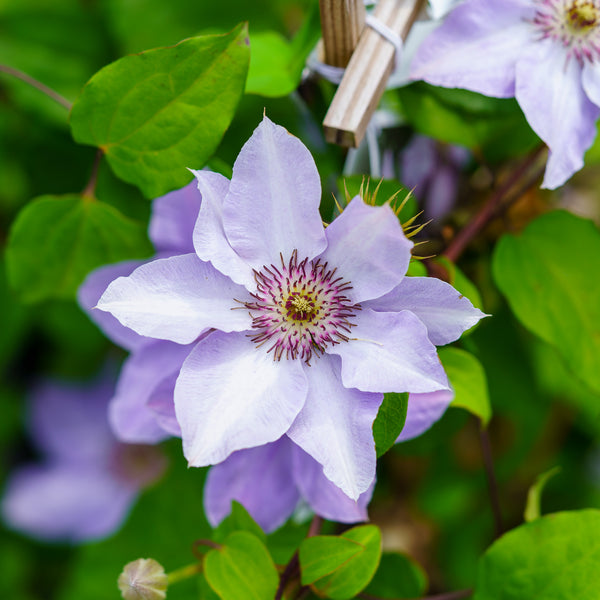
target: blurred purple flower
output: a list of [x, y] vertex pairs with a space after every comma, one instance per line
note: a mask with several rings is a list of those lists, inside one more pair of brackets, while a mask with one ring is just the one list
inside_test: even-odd
[[175, 412], [182, 431], [184, 453], [192, 467], [220, 463], [235, 451], [273, 443], [285, 434], [324, 467], [324, 475], [354, 500], [367, 490], [374, 480], [376, 461], [372, 425], [385, 391], [425, 393], [449, 388], [434, 345], [452, 342], [484, 315], [448, 284], [431, 278], [405, 277], [413, 245], [404, 235], [398, 219], [389, 206], [372, 207], [356, 197], [326, 230], [318, 211], [322, 188], [313, 158], [300, 141], [265, 117], [236, 159], [231, 182], [214, 172], [195, 172], [203, 199], [194, 233], [194, 253], [156, 260], [111, 283], [97, 305], [139, 334], [186, 346], [196, 344], [182, 366], [175, 388]]
[[415, 134], [400, 156], [401, 166], [401, 173], [400, 180], [409, 188], [414, 188], [416, 197], [420, 200], [427, 219], [441, 219], [451, 211], [457, 198], [460, 172], [469, 159], [469, 153], [467, 149], [455, 145], [443, 144], [429, 137]]
[[411, 75], [413, 79], [423, 79], [435, 85], [464, 88], [490, 96], [516, 98], [532, 128], [550, 149], [543, 187], [553, 189], [561, 185], [574, 173], [582, 168], [584, 153], [591, 146], [596, 134], [596, 121], [600, 113], [600, 1], [594, 0], [465, 0], [450, 13], [441, 27], [435, 30], [420, 47], [412, 64]]
[[[375, 481], [355, 502], [324, 476], [322, 466], [286, 436], [277, 441], [253, 448], [234, 452], [223, 462], [212, 467], [208, 474], [204, 491], [204, 505], [206, 516], [214, 527], [230, 513], [233, 499], [242, 504], [266, 532], [274, 531], [291, 516], [300, 501], [305, 501], [314, 513], [336, 522], [351, 523], [368, 520], [367, 506], [370, 501]], [[444, 390], [427, 394], [412, 394], [409, 402], [406, 424], [398, 441], [405, 441], [421, 434], [444, 413], [453, 396], [451, 391]]]
[[[113, 342], [132, 352], [122, 368], [115, 394], [109, 406], [109, 419], [114, 433], [122, 441], [133, 443], [156, 443], [172, 435], [180, 436], [180, 430], [174, 414], [173, 397], [175, 380], [183, 363], [193, 346], [186, 347], [167, 341], [142, 336], [120, 324], [111, 314], [94, 309], [108, 284], [116, 278], [130, 274], [145, 261], [129, 261], [101, 267], [90, 273], [78, 291], [79, 303], [89, 316]], [[193, 251], [192, 237], [194, 225], [199, 212], [201, 199], [197, 185], [194, 181], [185, 187], [154, 200], [149, 228], [149, 236], [160, 258]]]
[[33, 391], [30, 402], [30, 425], [31, 438], [43, 456], [41, 462], [17, 468], [8, 479], [2, 503], [2, 516], [9, 526], [40, 539], [78, 542], [108, 536], [119, 528], [140, 490], [161, 476], [167, 463], [161, 452], [155, 447], [119, 443], [111, 433], [106, 416], [108, 402], [114, 391], [113, 379], [104, 375], [91, 385], [78, 386], [46, 381]]

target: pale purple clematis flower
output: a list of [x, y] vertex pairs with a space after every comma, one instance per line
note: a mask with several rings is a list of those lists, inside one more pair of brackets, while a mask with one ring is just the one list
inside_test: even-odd
[[141, 490], [154, 481], [162, 474], [166, 465], [166, 459], [156, 447], [122, 444], [113, 437], [107, 421], [107, 404], [114, 391], [114, 378], [104, 375], [91, 385], [83, 386], [47, 381], [32, 392], [30, 408], [30, 426], [31, 438], [41, 453], [42, 460], [16, 469], [8, 479], [2, 503], [2, 517], [9, 526], [34, 537], [46, 540], [79, 542], [108, 536], [119, 528]]
[[[180, 436], [180, 430], [174, 414], [173, 399], [175, 380], [183, 363], [193, 346], [187, 348], [172, 342], [145, 337], [122, 325], [111, 314], [93, 309], [109, 283], [119, 277], [131, 274], [144, 261], [128, 261], [101, 267], [90, 273], [78, 290], [78, 301], [90, 317], [112, 341], [130, 351], [131, 355], [125, 362], [120, 375], [115, 395], [109, 406], [109, 418], [114, 433], [120, 440], [132, 443], [156, 443], [172, 435]], [[160, 258], [193, 251], [193, 228], [200, 209], [201, 195], [193, 181], [187, 186], [154, 200], [149, 228], [149, 236]]]
[[[270, 532], [277, 528], [291, 516], [300, 501], [304, 501], [316, 514], [335, 522], [352, 523], [368, 520], [367, 506], [370, 501], [375, 482], [354, 502], [324, 475], [321, 465], [286, 436], [282, 436], [278, 441], [261, 446], [235, 452], [223, 462], [212, 467], [208, 474], [204, 491], [204, 503], [205, 513], [210, 523], [215, 526], [230, 513], [233, 499], [242, 504], [265, 531]], [[414, 394], [410, 397], [406, 422], [398, 441], [405, 441], [421, 434], [442, 416], [453, 396], [451, 391], [444, 390], [427, 394]]]
[[439, 220], [447, 215], [453, 207], [457, 197], [460, 172], [469, 159], [469, 153], [467, 149], [459, 146], [448, 144], [443, 144], [426, 136], [416, 134], [402, 152], [400, 158], [401, 182], [409, 188], [414, 188], [415, 197], [420, 201], [427, 219]]
[[561, 185], [574, 173], [582, 168], [584, 153], [591, 145], [596, 134], [596, 121], [600, 113], [600, 0], [465, 0], [450, 13], [441, 27], [434, 31], [421, 46], [412, 64], [411, 75], [414, 79], [423, 79], [435, 85], [464, 88], [493, 97], [515, 97], [533, 130], [548, 145], [550, 152], [542, 187], [553, 189]]
[[218, 464], [236, 451], [275, 442], [284, 434], [322, 465], [325, 476], [355, 501], [374, 481], [376, 460], [372, 426], [385, 391], [427, 393], [449, 388], [434, 345], [452, 342], [484, 315], [449, 285], [436, 279], [405, 277], [412, 246], [390, 206], [370, 207], [357, 196], [325, 230], [319, 212], [321, 185], [313, 158], [300, 141], [265, 117], [236, 159], [231, 181], [214, 172], [195, 172], [203, 200], [194, 232], [195, 253], [156, 260], [111, 283], [97, 305], [140, 334], [185, 345], [197, 342], [182, 366], [175, 388], [175, 411], [182, 433], [184, 454], [192, 466]]

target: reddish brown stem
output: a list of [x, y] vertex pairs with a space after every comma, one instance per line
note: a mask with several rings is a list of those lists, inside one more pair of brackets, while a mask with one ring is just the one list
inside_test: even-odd
[[91, 172], [90, 177], [86, 186], [82, 192], [82, 196], [89, 199], [95, 199], [95, 191], [97, 183], [97, 180], [100, 163], [103, 155], [103, 151], [99, 149], [96, 154], [92, 168]]
[[500, 537], [504, 531], [502, 515], [500, 506], [498, 486], [494, 468], [493, 461], [490, 438], [487, 429], [483, 427], [481, 421], [479, 421], [480, 435], [480, 442], [488, 486], [488, 488], [494, 521], [496, 537]]
[[537, 160], [539, 155], [545, 146], [540, 145], [526, 157], [505, 182], [492, 193], [479, 211], [473, 218], [454, 238], [444, 253], [444, 254], [451, 262], [456, 262], [461, 255], [472, 240], [496, 215], [499, 208], [503, 200], [514, 186], [527, 172]]
[[25, 73], [9, 66], [0, 64], [0, 71], [12, 76], [26, 83], [43, 93], [68, 110], [71, 110], [72, 105], [69, 101], [52, 89]]

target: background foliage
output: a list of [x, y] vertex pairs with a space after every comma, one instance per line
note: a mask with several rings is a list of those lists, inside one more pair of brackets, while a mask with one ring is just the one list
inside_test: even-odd
[[[361, 591], [382, 598], [409, 598], [457, 588], [475, 588], [474, 598], [597, 598], [598, 537], [600, 498], [600, 364], [599, 198], [598, 143], [588, 153], [587, 167], [560, 190], [548, 193], [532, 186], [473, 240], [456, 265], [439, 255], [493, 191], [539, 143], [515, 102], [416, 83], [387, 93], [385, 103], [398, 115], [400, 126], [384, 135], [402, 145], [415, 131], [470, 148], [473, 157], [461, 177], [459, 203], [444, 220], [430, 225], [420, 234], [422, 256], [437, 255], [426, 268], [439, 272], [492, 317], [440, 355], [457, 395], [444, 419], [418, 439], [389, 448], [406, 415], [405, 397], [382, 408], [393, 422], [378, 425], [378, 482], [370, 509], [372, 524], [346, 531], [327, 523], [321, 537], [304, 540], [308, 523], [293, 523], [266, 537], [240, 508], [214, 533], [200, 510], [204, 470], [186, 470], [177, 439], [165, 444], [171, 462], [166, 478], [144, 493], [121, 531], [107, 540], [76, 547], [38, 543], [4, 528], [0, 532], [0, 597], [21, 600], [90, 600], [117, 597], [115, 579], [126, 561], [153, 555], [170, 571], [193, 561], [192, 543], [202, 537], [220, 542], [225, 550], [209, 550], [205, 575], [172, 586], [168, 598], [251, 598], [231, 572], [233, 563], [261, 573], [259, 597], [271, 597], [278, 584], [275, 565], [285, 565], [299, 545], [302, 582], [333, 598], [349, 598]], [[334, 210], [331, 193], [342, 199], [343, 150], [325, 144], [319, 126], [333, 92], [331, 84], [311, 78], [299, 85], [304, 62], [319, 36], [318, 12], [312, 0], [289, 0], [221, 3], [147, 0], [5, 0], [0, 3], [0, 63], [25, 71], [75, 104], [70, 112], [23, 82], [0, 73], [0, 402], [0, 484], [13, 467], [36, 455], [26, 435], [26, 397], [33, 383], [45, 377], [86, 379], [99, 370], [107, 356], [118, 362], [125, 354], [110, 345], [74, 303], [75, 291], [87, 272], [101, 264], [152, 254], [146, 234], [150, 199], [185, 184], [191, 177], [185, 167], [201, 168], [205, 163], [225, 174], [264, 112], [305, 141], [315, 157], [323, 180], [323, 217], [329, 220]], [[482, 454], [481, 427], [490, 433], [504, 528], [513, 530], [496, 541]], [[98, 147], [104, 150], [93, 195], [88, 192]], [[562, 469], [528, 496], [537, 477], [557, 465]], [[177, 127], [167, 131], [161, 119], [165, 109], [178, 115]], [[349, 177], [347, 188], [357, 189], [363, 177]], [[411, 216], [417, 209], [412, 199], [401, 214]], [[185, 54], [189, 67], [171, 74]], [[385, 182], [395, 193], [402, 181]], [[160, 50], [190, 37], [175, 49]], [[375, 542], [382, 535], [384, 554]]]

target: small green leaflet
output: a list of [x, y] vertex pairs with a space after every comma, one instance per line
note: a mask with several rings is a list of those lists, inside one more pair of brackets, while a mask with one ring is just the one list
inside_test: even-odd
[[225, 540], [221, 549], [209, 551], [204, 559], [204, 574], [210, 586], [222, 600], [265, 600], [274, 598], [279, 582], [279, 575], [268, 551], [259, 538], [246, 531], [239, 531], [230, 534]]
[[303, 585], [310, 585], [318, 595], [338, 600], [347, 600], [359, 593], [370, 582], [378, 567], [381, 554], [381, 533], [378, 527], [371, 525], [363, 525], [351, 529], [338, 536], [316, 536], [307, 538], [300, 544], [299, 555]]
[[451, 406], [463, 408], [481, 419], [483, 426], [486, 427], [491, 417], [491, 404], [489, 398], [485, 372], [481, 364], [475, 356], [461, 349], [453, 347], [440, 348], [438, 353], [455, 394]]
[[373, 424], [373, 432], [376, 448], [378, 458], [387, 452], [393, 445], [402, 431], [405, 423], [407, 413], [409, 393], [386, 393]]
[[557, 466], [539, 475], [536, 479], [535, 483], [529, 488], [527, 498], [526, 507], [524, 513], [524, 518], [527, 523], [541, 517], [541, 496], [547, 482], [560, 471], [560, 467]]

